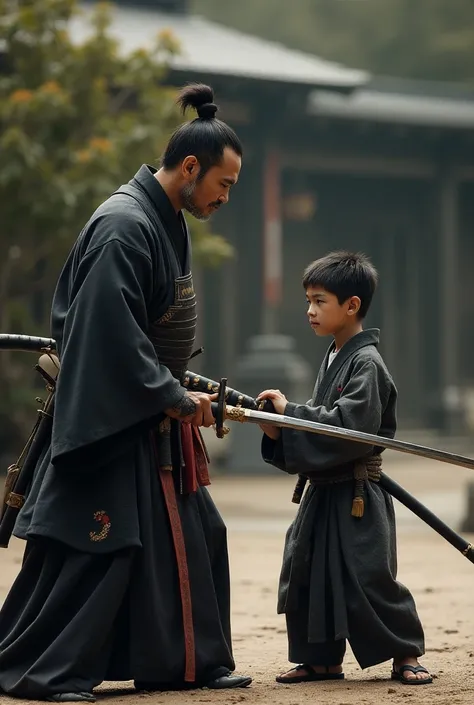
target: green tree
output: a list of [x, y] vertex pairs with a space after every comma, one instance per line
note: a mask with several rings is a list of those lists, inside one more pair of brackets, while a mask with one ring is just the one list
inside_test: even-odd
[[344, 63], [349, 66], [366, 69], [376, 74], [411, 78], [474, 83], [474, 2], [470, 0], [365, 0], [260, 0], [240, 0], [238, 4], [219, 0], [192, 0], [193, 9], [211, 19], [266, 38], [283, 42], [289, 46], [307, 51], [324, 58]]
[[[168, 59], [180, 49], [169, 32], [157, 36], [155, 47], [125, 55], [109, 33], [109, 8], [105, 5], [98, 6], [92, 16], [88, 40], [81, 44], [73, 43], [68, 32], [69, 24], [77, 9], [75, 0], [0, 0], [0, 331], [47, 334], [50, 299], [58, 272], [73, 241], [96, 206], [119, 185], [127, 181], [140, 164], [158, 157], [167, 138], [180, 119], [174, 101], [175, 91], [163, 85]], [[32, 367], [32, 357], [3, 353], [0, 367], [0, 447], [3, 451], [10, 441], [14, 443], [25, 416], [30, 420], [31, 384], [25, 381], [25, 365]], [[205, 264], [214, 264], [231, 255], [231, 249], [221, 237], [210, 234], [202, 223], [190, 218], [195, 257]]]

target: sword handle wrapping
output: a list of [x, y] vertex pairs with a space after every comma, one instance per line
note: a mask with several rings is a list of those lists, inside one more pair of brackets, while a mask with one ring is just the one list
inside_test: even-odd
[[232, 389], [227, 387], [227, 378], [222, 378], [219, 383], [195, 375], [193, 378], [188, 380], [188, 389], [191, 383], [193, 390], [209, 391], [218, 393], [218, 398], [217, 402], [211, 402], [211, 408], [215, 421], [215, 428], [217, 437], [221, 439], [225, 436], [228, 431], [223, 424], [226, 419], [226, 406], [264, 411], [274, 413], [274, 406], [270, 399], [258, 402], [254, 399]]
[[[219, 382], [194, 373], [188, 370], [184, 375], [183, 386], [191, 391], [197, 391], [210, 394], [218, 393], [224, 385], [224, 400], [227, 405], [242, 408], [263, 411], [270, 413], [275, 413], [275, 409], [271, 400], [266, 400], [259, 402], [254, 398], [230, 387], [226, 386], [226, 379], [223, 385]], [[213, 410], [218, 408], [213, 406]]]

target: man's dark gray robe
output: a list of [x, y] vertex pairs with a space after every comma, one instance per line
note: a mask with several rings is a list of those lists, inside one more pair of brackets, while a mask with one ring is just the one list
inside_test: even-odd
[[[392, 498], [376, 483], [367, 480], [364, 491], [365, 511], [361, 518], [351, 516], [354, 493], [354, 482], [350, 480], [320, 485], [310, 484], [304, 496], [297, 515], [287, 534], [279, 589], [278, 612], [287, 614], [290, 661], [321, 665], [341, 664], [347, 639], [361, 667], [365, 668], [390, 659], [423, 655], [424, 636], [411, 593], [396, 580], [397, 564], [395, 519]], [[307, 405], [287, 404], [285, 415], [392, 438], [396, 430], [396, 388], [377, 349], [379, 332], [373, 329], [359, 333], [346, 343], [328, 366], [334, 343], [329, 348], [319, 373], [312, 399]], [[382, 451], [359, 443], [284, 428], [277, 443], [265, 436], [262, 445], [263, 458], [285, 472], [306, 475], [310, 480], [348, 475], [353, 471], [355, 461]]]
[[[148, 330], [174, 303], [176, 280], [189, 272], [189, 237], [181, 215], [177, 215], [149, 167], [143, 166], [127, 186], [139, 201], [125, 193], [116, 193], [99, 207], [79, 237], [60, 276], [52, 306], [52, 335], [57, 341], [61, 367], [57, 388], [52, 438], [38, 466], [30, 493], [17, 521], [14, 535], [27, 540], [24, 565], [0, 612], [0, 690], [19, 697], [44, 698], [54, 693], [88, 691], [104, 680], [130, 680], [168, 684], [176, 688], [183, 684], [185, 656], [182, 611], [176, 558], [165, 501], [149, 434], [165, 417], [163, 411], [180, 402], [186, 390], [159, 361]], [[192, 494], [176, 494], [188, 559], [196, 648], [196, 678], [200, 683], [234, 669], [231, 645], [228, 557], [225, 526], [205, 487]]]

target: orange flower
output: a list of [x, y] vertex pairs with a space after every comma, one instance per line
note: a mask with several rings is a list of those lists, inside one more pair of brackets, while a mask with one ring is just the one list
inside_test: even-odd
[[10, 101], [17, 104], [30, 102], [29, 101], [32, 99], [33, 95], [32, 91], [25, 89], [17, 89], [10, 97]]
[[54, 94], [62, 93], [61, 92], [61, 88], [57, 82], [55, 81], [49, 81], [47, 82], [41, 86], [41, 91], [45, 93]]
[[97, 137], [91, 139], [89, 143], [90, 148], [98, 152], [105, 154], [111, 151], [112, 147], [111, 141], [106, 138]]
[[81, 150], [76, 153], [77, 158], [79, 162], [79, 163], [84, 164], [88, 163], [91, 159], [91, 157], [90, 150], [84, 149], [86, 150]]

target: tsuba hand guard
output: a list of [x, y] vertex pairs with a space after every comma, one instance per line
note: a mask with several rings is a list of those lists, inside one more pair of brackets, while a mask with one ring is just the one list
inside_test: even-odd
[[218, 397], [215, 412], [215, 428], [217, 437], [221, 439], [225, 436], [229, 429], [223, 425], [226, 415], [226, 396], [227, 378], [221, 378], [219, 386]]

